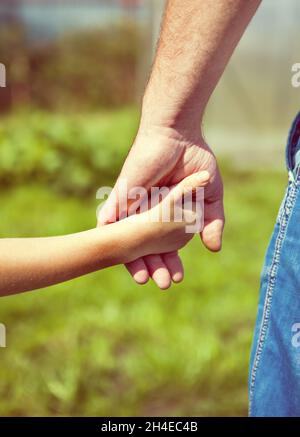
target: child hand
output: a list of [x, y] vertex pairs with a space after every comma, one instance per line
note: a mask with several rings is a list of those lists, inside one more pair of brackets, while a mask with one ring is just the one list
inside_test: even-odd
[[[194, 234], [201, 232], [203, 213], [203, 193], [202, 191], [209, 181], [210, 175], [206, 170], [189, 176], [172, 188], [162, 201], [158, 203], [152, 208], [144, 212], [128, 217], [125, 221], [131, 221], [135, 226], [136, 237], [139, 233], [141, 244], [139, 257], [151, 254], [166, 253], [176, 251], [186, 245], [192, 238]], [[195, 200], [195, 193], [199, 197]]]

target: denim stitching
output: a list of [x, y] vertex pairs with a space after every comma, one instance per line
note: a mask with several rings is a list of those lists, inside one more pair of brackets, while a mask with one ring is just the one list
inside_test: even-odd
[[267, 330], [269, 322], [273, 293], [275, 286], [282, 245], [283, 243], [290, 214], [295, 202], [297, 190], [300, 180], [298, 176], [296, 183], [291, 183], [286, 195], [286, 201], [284, 207], [279, 230], [275, 245], [274, 253], [268, 277], [268, 282], [261, 325], [259, 333], [258, 342], [254, 358], [251, 372], [251, 376], [249, 398], [249, 414], [251, 417], [252, 405], [257, 372], [266, 337]]

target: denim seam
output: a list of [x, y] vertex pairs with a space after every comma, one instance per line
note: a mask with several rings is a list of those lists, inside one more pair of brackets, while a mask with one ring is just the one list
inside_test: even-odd
[[271, 309], [273, 293], [275, 286], [282, 245], [284, 240], [290, 215], [295, 202], [299, 182], [299, 178], [298, 176], [296, 183], [291, 183], [286, 196], [286, 201], [280, 219], [281, 219], [279, 231], [276, 239], [274, 253], [268, 276], [268, 280], [264, 307], [258, 340], [258, 342], [252, 366], [251, 375], [249, 397], [249, 414], [251, 417], [252, 407], [252, 403], [257, 373], [261, 356], [263, 350], [268, 329]]

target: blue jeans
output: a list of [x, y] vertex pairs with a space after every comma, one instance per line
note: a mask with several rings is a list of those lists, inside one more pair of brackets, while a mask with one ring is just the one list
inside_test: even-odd
[[249, 416], [300, 416], [300, 111], [292, 126], [287, 145], [286, 156], [289, 179], [285, 195], [281, 205], [266, 255], [265, 263], [261, 276], [261, 285], [259, 305], [250, 362], [249, 387]]

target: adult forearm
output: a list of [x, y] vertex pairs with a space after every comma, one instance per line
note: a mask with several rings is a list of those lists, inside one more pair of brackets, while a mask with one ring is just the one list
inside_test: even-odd
[[161, 125], [170, 127], [174, 125], [189, 129], [191, 125], [199, 124], [210, 96], [218, 82], [239, 40], [259, 5], [262, 0], [168, 0], [157, 52], [150, 78], [143, 101], [142, 121], [141, 125]]

